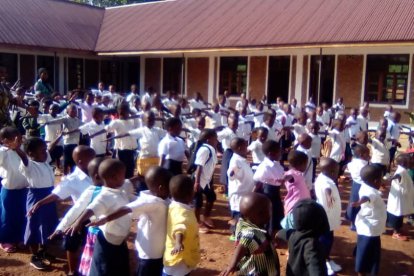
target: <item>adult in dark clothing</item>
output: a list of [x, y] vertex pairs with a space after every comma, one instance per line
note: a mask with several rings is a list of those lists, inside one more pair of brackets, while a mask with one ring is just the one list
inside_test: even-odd
[[35, 93], [40, 93], [45, 97], [49, 97], [51, 96], [53, 92], [53, 88], [52, 87], [48, 82], [48, 72], [46, 68], [40, 68], [38, 71], [39, 77], [38, 81], [35, 83], [34, 88]]
[[324, 233], [329, 232], [329, 223], [325, 212], [322, 206], [310, 199], [306, 199], [298, 202], [295, 206], [292, 212], [295, 230], [282, 230], [278, 233], [278, 237], [288, 241], [289, 255], [286, 271], [286, 276], [327, 276], [327, 270], [323, 247], [319, 241], [319, 237]]

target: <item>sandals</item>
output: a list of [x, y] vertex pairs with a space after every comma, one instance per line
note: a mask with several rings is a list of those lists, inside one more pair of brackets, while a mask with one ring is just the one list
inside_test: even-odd
[[407, 241], [409, 240], [408, 237], [403, 235], [399, 233], [395, 233], [392, 235], [392, 239], [403, 241]]
[[1, 248], [4, 252], [9, 253], [14, 253], [18, 250], [17, 249], [13, 244], [6, 243], [2, 243], [4, 244], [0, 244], [0, 250]]

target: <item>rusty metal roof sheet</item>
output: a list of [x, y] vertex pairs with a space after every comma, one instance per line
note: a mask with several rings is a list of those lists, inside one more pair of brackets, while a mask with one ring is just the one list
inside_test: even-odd
[[29, 46], [43, 47], [51, 49], [65, 49], [89, 51], [94, 51], [99, 33], [105, 10], [104, 9], [58, 0], [2, 0], [0, 6], [0, 43], [15, 46]]
[[99, 52], [118, 52], [164, 50], [204, 49], [219, 48], [280, 46], [349, 43], [391, 42], [414, 41], [414, 2], [410, 0], [176, 0], [112, 8], [105, 10], [105, 15], [95, 50]]

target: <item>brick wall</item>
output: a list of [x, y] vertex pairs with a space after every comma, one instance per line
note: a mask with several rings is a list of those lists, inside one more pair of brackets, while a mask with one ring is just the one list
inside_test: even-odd
[[154, 91], [159, 92], [160, 92], [160, 88], [161, 68], [161, 58], [148, 58], [146, 59], [145, 60], [145, 78], [144, 87], [146, 91], [148, 87], [153, 87]]
[[192, 98], [195, 92], [200, 92], [204, 100], [208, 101], [208, 89], [209, 67], [209, 58], [187, 58], [187, 96]]
[[[336, 98], [343, 97], [345, 106], [350, 108], [355, 107], [359, 107], [361, 104], [361, 91], [363, 71], [363, 61], [364, 57], [361, 55], [339, 55], [337, 61], [338, 62], [337, 67], [336, 94]], [[336, 99], [333, 100], [336, 102]]]
[[249, 76], [249, 96], [253, 99], [260, 100], [263, 95], [263, 94], [267, 92], [265, 91], [266, 87], [266, 73], [267, 57], [263, 57], [262, 56], [258, 57], [250, 57]]

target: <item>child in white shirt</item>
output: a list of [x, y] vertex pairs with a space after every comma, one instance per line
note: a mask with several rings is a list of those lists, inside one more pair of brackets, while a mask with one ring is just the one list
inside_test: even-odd
[[[241, 138], [234, 138], [231, 142], [231, 147], [233, 151], [233, 155], [230, 160], [229, 167], [227, 173], [229, 181], [229, 198], [230, 208], [232, 215], [233, 221], [235, 226], [240, 216], [240, 211], [239, 206], [242, 196], [252, 191], [254, 187], [253, 172], [250, 165], [246, 159], [247, 153], [247, 141]], [[234, 237], [235, 227], [232, 227], [232, 240]]]
[[329, 232], [322, 235], [319, 241], [324, 245], [328, 275], [333, 275], [343, 269], [329, 257], [334, 240], [334, 231], [340, 227], [341, 223], [341, 200], [337, 186], [335, 182], [337, 179], [339, 168], [339, 164], [331, 158], [322, 158], [320, 164], [321, 172], [316, 179], [315, 184], [315, 193], [317, 201], [324, 209], [327, 215], [330, 228]]
[[413, 182], [408, 172], [411, 160], [409, 154], [401, 154], [395, 159], [398, 166], [392, 178], [391, 186], [387, 203], [387, 224], [393, 228], [393, 233], [392, 238], [398, 240], [405, 241], [409, 240], [406, 236], [402, 235], [401, 230], [403, 223], [404, 216], [414, 214], [414, 187]]
[[311, 138], [312, 140], [311, 145], [310, 152], [312, 159], [313, 164], [312, 171], [312, 180], [314, 183], [316, 176], [316, 169], [318, 162], [319, 159], [321, 155], [322, 140], [319, 134], [320, 125], [317, 121], [313, 121], [309, 123], [308, 128], [308, 134]]
[[253, 164], [257, 165], [261, 163], [265, 158], [265, 154], [263, 152], [262, 147], [263, 143], [267, 140], [268, 135], [268, 131], [267, 129], [263, 127], [259, 127], [258, 129], [257, 127], [257, 137], [247, 148], [249, 152], [252, 152], [252, 156]]
[[377, 165], [381, 167], [384, 175], [389, 171], [390, 160], [389, 149], [389, 145], [387, 141], [386, 140], [386, 131], [382, 129], [378, 129], [376, 133], [376, 136], [370, 140], [372, 155], [370, 162]]
[[329, 133], [329, 135], [332, 140], [332, 148], [329, 157], [333, 159], [340, 164], [340, 175], [344, 174], [343, 173], [343, 169], [345, 158], [346, 143], [343, 131], [344, 129], [344, 123], [343, 121], [338, 119], [334, 119], [332, 122], [332, 126], [333, 130]]
[[88, 135], [91, 140], [90, 143], [91, 148], [95, 151], [97, 157], [103, 157], [106, 155], [107, 151], [106, 133], [102, 131], [105, 129], [104, 123], [103, 125], [104, 114], [103, 110], [99, 108], [93, 108], [92, 113], [92, 120], [83, 125], [79, 127], [80, 131], [83, 135]]
[[352, 207], [361, 207], [361, 209], [358, 213], [355, 220], [356, 231], [358, 235], [357, 238], [355, 267], [355, 271], [360, 275], [370, 274], [373, 275], [378, 275], [380, 265], [381, 247], [381, 239], [380, 237], [385, 230], [386, 218], [386, 207], [379, 190], [382, 182], [382, 173], [380, 168], [374, 165], [366, 165], [361, 171], [361, 176], [363, 183], [359, 192], [360, 201], [353, 203]]
[[[90, 275], [129, 275], [129, 256], [126, 240], [129, 233], [132, 220], [130, 215], [126, 215], [101, 226], [95, 243], [90, 271]], [[100, 178], [105, 182], [102, 190], [67, 232], [71, 234], [78, 232], [83, 228], [86, 221], [93, 216], [100, 218], [110, 214], [129, 203], [127, 194], [120, 188], [124, 185], [126, 167], [120, 160], [112, 159], [106, 159], [100, 165], [98, 170]]]
[[308, 158], [307, 157], [307, 162], [305, 171], [303, 173], [306, 183], [307, 186], [313, 197], [314, 186], [313, 188], [313, 165], [312, 156], [310, 151], [312, 143], [312, 139], [308, 134], [304, 133], [300, 135], [299, 135], [298, 139], [297, 150], [306, 154]]

